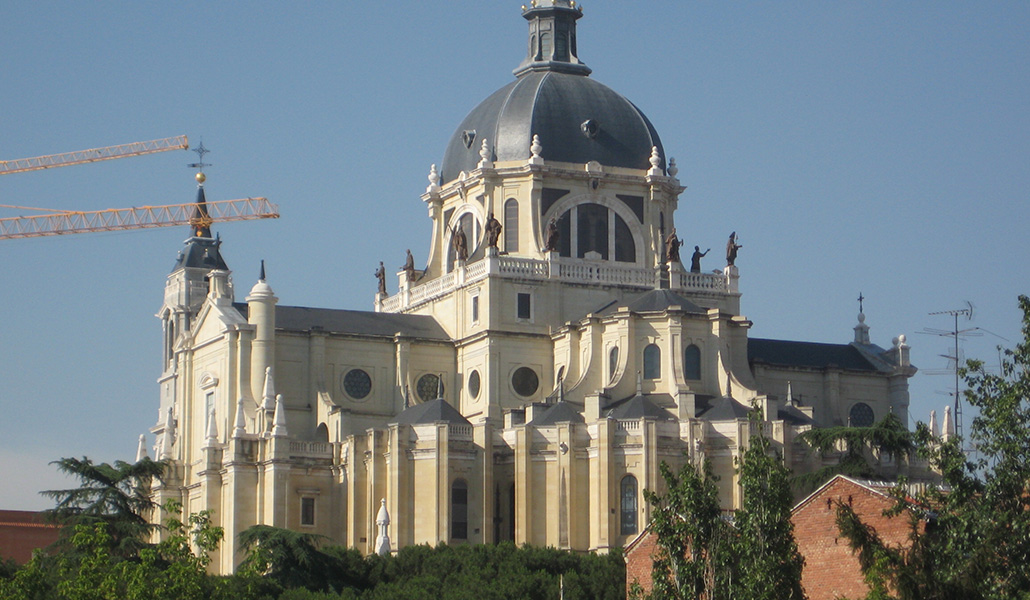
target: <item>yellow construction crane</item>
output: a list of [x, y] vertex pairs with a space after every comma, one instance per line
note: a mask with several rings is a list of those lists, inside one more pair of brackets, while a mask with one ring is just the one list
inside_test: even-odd
[[0, 175], [4, 175], [22, 172], [129, 157], [189, 148], [187, 136], [183, 135], [169, 138], [111, 146], [37, 157], [11, 160], [0, 160]]
[[[0, 218], [0, 240], [7, 239], [50, 236], [67, 234], [190, 225], [194, 227], [207, 227], [213, 222], [252, 220], [279, 217], [278, 208], [264, 197], [231, 200], [213, 201], [202, 204], [193, 203], [88, 211], [56, 211], [50, 214]], [[29, 208], [0, 205], [10, 208]]]
[[[279, 217], [278, 208], [264, 197], [232, 200], [87, 211], [57, 210], [0, 204], [0, 208], [27, 210], [50, 213], [35, 215], [0, 218], [0, 240], [5, 239], [51, 236], [77, 233], [96, 232], [189, 225], [196, 229], [205, 229], [215, 221], [236, 221], [275, 218]], [[0, 162], [0, 175], [128, 157], [189, 148], [186, 135], [171, 138], [126, 144], [73, 152]], [[204, 173], [197, 173], [197, 181], [202, 184], [204, 180]], [[201, 158], [206, 151], [202, 143], [199, 149]], [[202, 167], [203, 162], [190, 166]]]

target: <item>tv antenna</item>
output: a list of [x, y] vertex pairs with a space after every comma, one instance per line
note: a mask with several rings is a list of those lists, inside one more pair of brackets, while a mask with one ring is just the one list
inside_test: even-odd
[[[960, 362], [961, 358], [959, 346], [960, 338], [983, 336], [978, 327], [959, 329], [959, 317], [964, 316], [967, 320], [971, 321], [973, 317], [975, 308], [971, 302], [966, 301], [966, 308], [950, 310], [930, 312], [929, 315], [947, 315], [953, 317], [953, 328], [949, 330], [930, 328], [925, 328], [919, 333], [953, 338], [953, 355], [940, 355], [949, 360], [949, 368], [940, 372], [940, 374], [954, 371], [954, 404], [955, 432], [958, 437], [962, 438], [962, 405], [960, 393]], [[954, 368], [950, 368], [953, 360]]]

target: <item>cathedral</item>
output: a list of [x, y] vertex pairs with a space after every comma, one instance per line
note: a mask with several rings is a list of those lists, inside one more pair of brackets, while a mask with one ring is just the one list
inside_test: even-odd
[[[903, 335], [884, 348], [873, 343], [861, 312], [852, 339], [833, 344], [750, 338], [751, 321], [742, 313], [736, 237], [729, 234], [724, 257], [682, 250], [675, 217], [684, 188], [654, 126], [630, 100], [590, 77], [591, 70], [578, 56], [576, 28], [583, 11], [569, 0], [539, 0], [521, 11], [528, 24], [527, 54], [514, 71], [514, 80], [479, 103], [457, 127], [421, 196], [431, 221], [429, 259], [422, 269], [410, 258], [393, 283], [380, 263], [379, 288], [368, 311], [281, 305], [265, 269], [240, 299], [209, 223], [199, 218], [167, 279], [160, 317], [164, 336], [158, 419], [152, 431], [157, 458], [170, 461], [170, 473], [152, 488], [154, 501], [179, 500], [187, 513], [209, 510], [226, 535], [211, 568], [230, 573], [242, 558], [236, 542], [238, 533], [258, 523], [317, 534], [370, 554], [416, 544], [517, 542], [591, 552], [624, 546], [650, 522], [642, 490], [662, 490], [659, 463], [712, 462], [725, 510], [740, 506], [733, 463], [760, 425], [794, 472], [812, 471], [823, 463], [795, 439], [810, 427], [871, 424], [891, 412], [907, 420], [909, 378], [915, 373]], [[204, 184], [200, 177], [196, 213], [204, 215]], [[763, 415], [759, 426], [747, 420], [753, 407]], [[884, 463], [884, 470], [904, 471], [906, 465]]]

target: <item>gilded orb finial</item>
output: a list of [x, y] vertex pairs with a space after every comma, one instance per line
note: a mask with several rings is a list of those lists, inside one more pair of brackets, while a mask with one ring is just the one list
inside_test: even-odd
[[203, 184], [206, 180], [206, 175], [201, 171], [197, 173], [196, 172], [195, 178], [198, 184]]

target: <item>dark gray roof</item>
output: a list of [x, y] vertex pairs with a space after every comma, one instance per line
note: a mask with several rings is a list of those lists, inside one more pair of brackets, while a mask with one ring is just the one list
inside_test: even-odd
[[634, 312], [652, 312], [663, 311], [675, 306], [680, 306], [685, 312], [705, 314], [708, 311], [682, 296], [666, 289], [657, 289], [646, 292], [628, 304], [627, 307]]
[[405, 425], [428, 424], [443, 422], [454, 424], [472, 425], [459, 412], [442, 398], [438, 398], [433, 400], [407, 408], [396, 416], [392, 422]]
[[192, 237], [186, 241], [185, 246], [178, 256], [172, 271], [176, 271], [185, 267], [192, 268], [202, 268], [208, 270], [229, 270], [220, 252], [221, 240], [208, 237]]
[[748, 342], [748, 359], [750, 364], [760, 363], [770, 365], [824, 369], [832, 366], [846, 370], [865, 371], [878, 371], [879, 369], [856, 348], [850, 344], [833, 344], [750, 338]]
[[655, 395], [636, 395], [612, 404], [607, 407], [607, 417], [624, 420], [639, 419], [676, 420], [673, 414], [657, 405], [651, 398], [660, 398], [668, 402], [672, 402], [672, 397], [667, 394], [659, 394]]
[[[317, 328], [330, 333], [337, 333], [391, 337], [398, 333], [415, 338], [442, 341], [452, 341], [436, 320], [426, 315], [416, 315], [362, 311], [284, 306], [276, 306], [276, 328], [292, 331], [306, 331]], [[236, 303], [235, 307], [246, 317], [248, 307], [246, 303]]]
[[778, 417], [783, 420], [795, 425], [815, 425], [815, 421], [796, 407], [792, 406], [786, 406], [778, 409]]
[[748, 418], [748, 413], [751, 409], [733, 398], [725, 396], [711, 401], [711, 407], [700, 415], [700, 417], [711, 421], [724, 421]]
[[585, 420], [581, 413], [574, 408], [567, 402], [558, 402], [540, 415], [533, 419], [530, 425], [535, 426], [553, 426], [561, 422], [584, 423]]
[[[607, 166], [648, 169], [652, 146], [657, 146], [662, 159], [661, 168], [665, 169], [665, 153], [657, 132], [641, 111], [623, 96], [582, 74], [544, 70], [525, 72], [516, 80], [491, 95], [468, 114], [452, 136], [446, 148], [441, 174], [444, 183], [456, 178], [460, 172], [474, 170], [479, 161], [482, 139], [487, 139], [495, 161], [528, 160], [533, 135], [539, 135], [543, 159], [582, 164], [593, 160]], [[599, 127], [594, 138], [583, 133], [582, 126], [589, 119]], [[476, 132], [469, 144], [468, 132]]]

